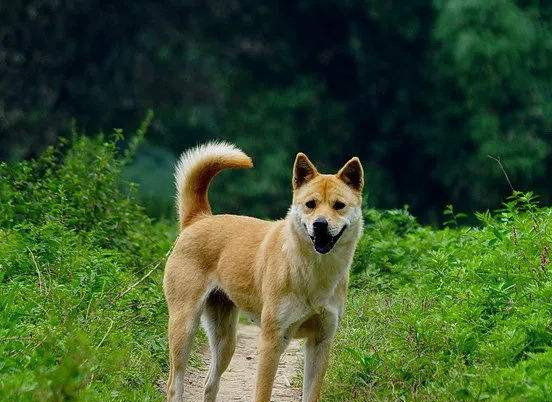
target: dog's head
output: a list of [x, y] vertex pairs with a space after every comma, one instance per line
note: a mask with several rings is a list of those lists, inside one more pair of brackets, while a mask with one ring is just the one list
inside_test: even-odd
[[[293, 169], [293, 202], [290, 213], [297, 229], [305, 238], [310, 238], [316, 251], [321, 254], [329, 253], [341, 237], [358, 236], [358, 226], [361, 221], [361, 215], [362, 191], [364, 182], [362, 165], [357, 157], [351, 159], [335, 174], [320, 174], [304, 153], [299, 153], [296, 158]], [[347, 233], [348, 229], [352, 233]]]

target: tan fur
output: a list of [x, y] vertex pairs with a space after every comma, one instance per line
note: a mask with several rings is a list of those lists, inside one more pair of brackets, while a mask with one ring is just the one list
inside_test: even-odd
[[[304, 154], [298, 154], [293, 169], [293, 203], [285, 219], [273, 222], [243, 216], [211, 215], [206, 193], [211, 178], [225, 167], [250, 167], [252, 162], [244, 153], [227, 144], [208, 144], [184, 154], [177, 170], [179, 216], [182, 229], [166, 265], [164, 287], [169, 313], [170, 372], [168, 382], [168, 401], [185, 401], [186, 393], [183, 375], [190, 348], [200, 317], [208, 335], [213, 358], [205, 389], [205, 401], [215, 401], [221, 374], [226, 368], [234, 351], [238, 308], [248, 314], [261, 326], [259, 347], [260, 359], [257, 376], [255, 402], [269, 402], [279, 357], [292, 337], [306, 337], [304, 402], [318, 401], [328, 360], [329, 348], [344, 306], [348, 281], [348, 272], [356, 245], [362, 231], [361, 194], [363, 185], [362, 168], [358, 159], [353, 157], [336, 175], [321, 175]], [[336, 235], [346, 226], [341, 237], [327, 254], [318, 254], [311, 239], [314, 221], [320, 217], [327, 219], [329, 233]], [[336, 200], [344, 203], [346, 208], [335, 210]], [[310, 209], [304, 204], [316, 199], [316, 206]]]

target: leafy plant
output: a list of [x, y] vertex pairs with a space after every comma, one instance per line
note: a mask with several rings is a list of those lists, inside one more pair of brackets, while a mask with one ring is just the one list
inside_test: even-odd
[[49, 147], [39, 159], [0, 166], [0, 175], [0, 324], [0, 399], [53, 401], [74, 400], [162, 400], [159, 383], [166, 370], [166, 314], [161, 285], [161, 267], [175, 232], [174, 227], [163, 222], [153, 222], [135, 200], [135, 186], [121, 181], [121, 171], [133, 154], [147, 127], [147, 119], [138, 134], [125, 147], [122, 131], [90, 138], [77, 135], [55, 147]]
[[[348, 307], [339, 332], [326, 388], [325, 400], [438, 400], [550, 400], [552, 353], [552, 272], [549, 255], [552, 242], [552, 209], [537, 206], [535, 194], [515, 192], [498, 211], [476, 213], [480, 225], [472, 227], [457, 226], [457, 216], [452, 207], [448, 209], [452, 222], [440, 231], [416, 225], [406, 230], [397, 230], [396, 215], [366, 210], [367, 225], [356, 256]], [[400, 222], [411, 221], [402, 211]]]

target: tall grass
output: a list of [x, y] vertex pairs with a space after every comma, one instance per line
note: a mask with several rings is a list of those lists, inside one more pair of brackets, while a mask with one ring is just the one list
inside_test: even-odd
[[160, 222], [152, 222], [135, 201], [133, 185], [121, 181], [121, 171], [139, 142], [140, 132], [124, 153], [121, 146], [122, 134], [117, 130], [113, 135], [94, 138], [78, 137], [55, 148], [49, 148], [38, 160], [0, 165], [0, 400], [12, 401], [113, 400], [163, 400], [158, 383], [166, 369], [166, 314], [161, 285], [162, 262], [174, 235], [173, 226]]
[[538, 208], [532, 194], [515, 193], [499, 211], [475, 214], [481, 224], [476, 227], [457, 227], [435, 230], [417, 225], [414, 219], [405, 211], [376, 212], [366, 211], [366, 228], [354, 264], [354, 273], [347, 311], [338, 336], [325, 394], [328, 401], [402, 400], [423, 401], [476, 400], [548, 401], [552, 398], [552, 276], [550, 264], [550, 248], [552, 244], [552, 208]]

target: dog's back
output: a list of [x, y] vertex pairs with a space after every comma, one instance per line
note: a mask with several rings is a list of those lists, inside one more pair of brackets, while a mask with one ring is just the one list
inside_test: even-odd
[[[181, 231], [175, 247], [175, 251], [169, 260], [182, 258], [196, 260], [200, 264], [193, 264], [193, 269], [201, 268], [212, 282], [229, 281], [237, 285], [238, 292], [251, 293], [249, 278], [254, 277], [252, 273], [256, 251], [273, 223], [250, 217], [224, 214], [212, 215], [207, 193], [210, 182], [218, 172], [224, 169], [249, 168], [253, 166], [251, 159], [244, 153], [233, 145], [222, 142], [211, 142], [192, 149], [184, 153], [179, 160], [176, 167], [175, 178], [177, 190], [177, 208]], [[176, 274], [189, 278], [194, 277], [190, 264], [183, 264], [179, 262], [174, 265], [180, 268], [174, 270]], [[210, 275], [214, 271], [218, 271], [214, 275]], [[222, 265], [224, 269], [218, 270]]]

